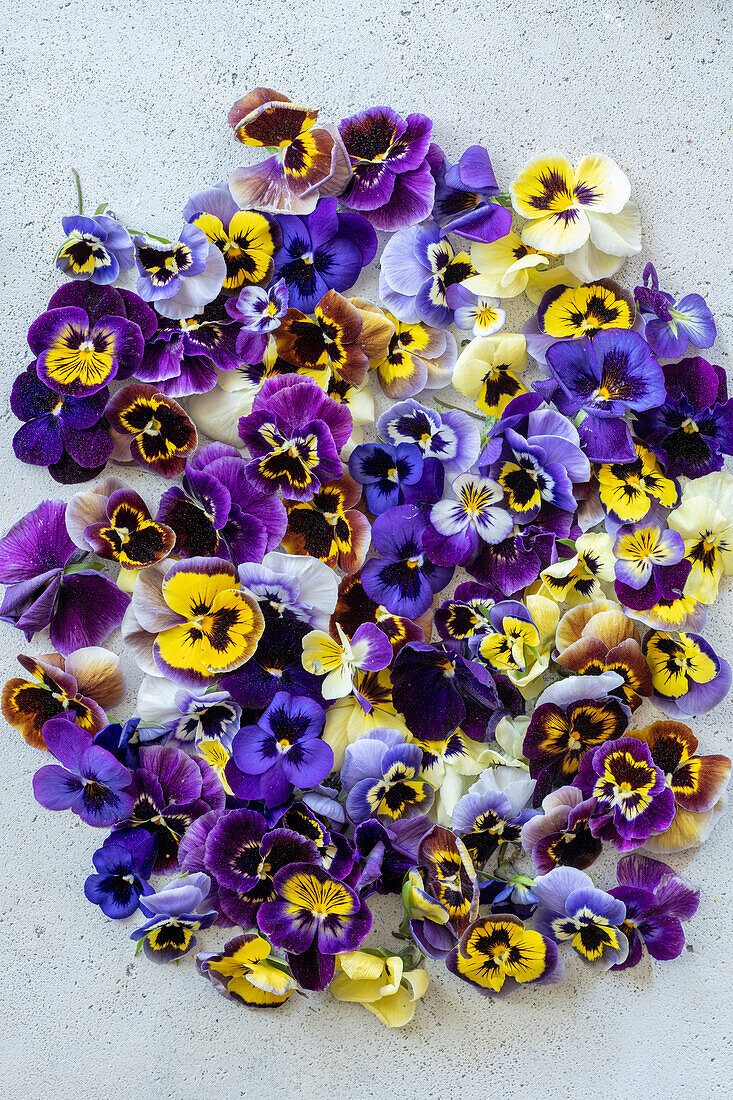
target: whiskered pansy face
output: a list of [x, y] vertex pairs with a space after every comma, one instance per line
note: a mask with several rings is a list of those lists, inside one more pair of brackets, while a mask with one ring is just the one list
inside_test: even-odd
[[559, 286], [550, 289], [544, 296], [538, 310], [538, 321], [541, 331], [560, 339], [590, 337], [605, 329], [631, 329], [636, 312], [632, 295], [610, 280], [575, 287]]
[[113, 429], [121, 435], [130, 437], [130, 455], [137, 463], [168, 479], [183, 473], [187, 456], [196, 449], [198, 438], [195, 426], [178, 402], [160, 393], [153, 385], [134, 383], [116, 392], [107, 407], [106, 414]]
[[705, 639], [699, 635], [682, 632], [674, 636], [664, 631], [653, 630], [644, 637], [642, 648], [651, 672], [655, 696], [668, 713], [696, 714], [711, 709], [727, 692], [731, 682], [731, 670], [728, 662], [719, 657]]
[[446, 828], [436, 825], [421, 842], [418, 854], [419, 865], [425, 869], [425, 885], [429, 893], [447, 909], [452, 926], [459, 937], [471, 920], [477, 918], [479, 903], [478, 881], [472, 858], [462, 839]]
[[547, 980], [554, 973], [563, 971], [555, 944], [537, 931], [526, 929], [519, 918], [508, 915], [481, 918], [468, 927], [462, 937], [459, 945], [449, 956], [447, 962], [448, 969], [486, 996], [508, 992], [517, 985]]
[[37, 658], [20, 655], [18, 659], [22, 666], [34, 679], [13, 678], [7, 681], [2, 690], [1, 708], [3, 716], [8, 723], [20, 731], [25, 741], [35, 748], [44, 749], [43, 726], [49, 719], [62, 715], [76, 723], [82, 730], [95, 733], [105, 724], [106, 718], [101, 708], [90, 699], [79, 697], [77, 681], [60, 669]]
[[48, 387], [62, 395], [80, 397], [98, 392], [123, 369], [128, 374], [132, 373], [141, 361], [144, 344], [142, 333], [138, 325], [125, 317], [105, 315], [92, 322], [85, 310], [77, 306], [66, 306], [46, 311], [34, 321], [28, 332], [29, 346], [37, 357], [36, 368], [38, 376]]
[[633, 736], [648, 745], [655, 765], [663, 771], [678, 806], [694, 813], [701, 813], [711, 809], [719, 799], [730, 777], [731, 759], [722, 755], [697, 755], [698, 741], [689, 726], [679, 721], [668, 720], [655, 722], [642, 730], [633, 732]]
[[590, 826], [595, 835], [610, 841], [621, 850], [630, 850], [641, 846], [653, 831], [664, 831], [671, 823], [675, 815], [674, 797], [662, 772], [654, 763], [647, 745], [632, 737], [622, 737], [617, 740], [605, 743], [584, 757], [574, 782], [586, 795], [597, 799], [597, 809]]
[[364, 379], [369, 367], [369, 360], [357, 343], [362, 329], [362, 318], [357, 308], [334, 290], [329, 290], [316, 305], [312, 318], [296, 309], [288, 309], [277, 335], [278, 352], [286, 360], [299, 368], [317, 371], [329, 368], [351, 385], [359, 385]]
[[131, 490], [121, 489], [111, 494], [107, 508], [108, 521], [90, 525], [84, 532], [84, 537], [100, 556], [117, 562], [126, 569], [139, 569], [161, 560], [171, 552], [176, 540], [175, 534], [171, 528], [152, 519], [146, 504], [138, 494]]
[[613, 519], [622, 524], [638, 522], [644, 518], [655, 501], [665, 508], [674, 507], [679, 499], [679, 490], [676, 482], [665, 477], [663, 469], [651, 450], [637, 443], [635, 447], [636, 457], [633, 462], [603, 464], [599, 466], [597, 472], [600, 500], [604, 508]]
[[361, 496], [358, 485], [346, 474], [338, 481], [322, 485], [314, 494], [311, 501], [287, 504], [288, 526], [281, 543], [289, 553], [307, 555], [317, 558], [333, 568], [337, 565], [347, 573], [352, 573], [361, 567], [369, 546], [370, 532], [368, 519], [353, 507]]
[[222, 288], [229, 293], [238, 292], [242, 287], [264, 284], [269, 280], [273, 270], [273, 258], [279, 234], [273, 220], [255, 210], [241, 210], [234, 213], [226, 226], [214, 213], [200, 213], [193, 220], [193, 224], [201, 229], [208, 241], [216, 245], [223, 254], [226, 265], [226, 277]]

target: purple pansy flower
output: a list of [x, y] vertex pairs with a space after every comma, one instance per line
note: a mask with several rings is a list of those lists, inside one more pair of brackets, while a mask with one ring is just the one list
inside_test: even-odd
[[665, 774], [654, 764], [648, 745], [632, 737], [623, 737], [607, 742], [585, 753], [581, 761], [573, 785], [578, 787], [586, 798], [597, 798], [596, 808], [590, 823], [591, 832], [597, 837], [610, 841], [621, 851], [629, 851], [641, 846], [653, 832], [660, 832], [669, 827], [675, 815], [674, 794], [666, 784]]
[[557, 866], [571, 866], [584, 870], [600, 856], [602, 849], [602, 841], [591, 833], [590, 820], [596, 805], [595, 798], [585, 799], [577, 787], [564, 786], [546, 795], [542, 802], [542, 811], [523, 825], [521, 839], [524, 850], [531, 855], [535, 867], [540, 874], [545, 874]]
[[392, 313], [407, 324], [421, 322], [443, 329], [453, 322], [453, 313], [446, 296], [448, 288], [476, 274], [467, 252], [456, 253], [435, 222], [431, 222], [395, 233], [386, 244], [380, 262], [379, 294], [382, 300]]
[[372, 546], [382, 556], [367, 561], [363, 566], [361, 576], [364, 589], [368, 596], [393, 614], [414, 618], [424, 613], [431, 605], [434, 595], [450, 583], [454, 568], [437, 566], [427, 558], [423, 543], [428, 524], [419, 507], [413, 504], [397, 506], [377, 517], [372, 527]]
[[614, 547], [615, 592], [619, 600], [625, 607], [638, 611], [647, 611], [663, 600], [671, 600], [681, 596], [686, 581], [691, 569], [691, 563], [685, 559], [685, 545], [682, 536], [676, 531], [662, 528], [657, 524], [644, 521], [635, 525], [624, 525], [617, 529]]
[[661, 457], [668, 477], [686, 476], [696, 479], [723, 466], [723, 454], [733, 454], [733, 399], [728, 398], [726, 376], [723, 368], [709, 363], [700, 356], [663, 365], [667, 397], [661, 405], [638, 415], [634, 426], [636, 435], [643, 440]]
[[502, 766], [495, 769], [489, 768], [455, 804], [452, 814], [452, 828], [454, 833], [459, 836], [469, 853], [477, 871], [481, 871], [500, 845], [519, 844], [524, 823], [535, 816], [536, 811], [526, 806], [532, 795], [534, 783], [527, 773], [521, 769]]
[[482, 543], [495, 544], [506, 540], [513, 528], [512, 516], [502, 507], [496, 507], [504, 496], [504, 489], [494, 480], [471, 474], [463, 474], [454, 480], [451, 486], [453, 497], [440, 500], [432, 506], [423, 540], [424, 549], [432, 561], [439, 565], [450, 566], [465, 562], [474, 557]]
[[627, 411], [637, 412], [658, 407], [665, 399], [665, 384], [662, 369], [642, 337], [630, 330], [604, 329], [591, 340], [586, 338], [554, 343], [547, 351], [547, 361], [553, 376], [553, 381], [536, 383], [535, 388], [556, 405], [560, 412], [571, 418], [581, 411], [586, 414], [578, 428], [583, 449], [590, 460], [604, 463], [631, 462], [636, 458], [629, 428], [622, 418]]
[[424, 815], [431, 807], [434, 797], [434, 789], [421, 775], [423, 756], [422, 749], [417, 745], [404, 743], [401, 734], [390, 730], [378, 729], [369, 732], [347, 747], [341, 773], [341, 781], [346, 794], [346, 809], [352, 821], [357, 824], [373, 817], [385, 824]]
[[274, 267], [275, 278], [284, 280], [288, 293], [290, 306], [309, 314], [328, 290], [345, 291], [355, 283], [362, 269], [372, 261], [377, 251], [376, 233], [367, 220], [358, 213], [339, 213], [337, 198], [325, 198], [320, 200], [315, 210], [307, 216], [277, 215], [282, 233], [282, 246], [275, 256]]
[[702, 296], [696, 293], [687, 294], [677, 303], [671, 293], [660, 291], [656, 269], [652, 263], [648, 263], [643, 270], [643, 286], [636, 286], [634, 293], [639, 309], [645, 321], [644, 337], [651, 348], [661, 358], [670, 358], [683, 354], [690, 343], [702, 350], [711, 347], [717, 337], [717, 329], [711, 312]]
[[54, 480], [66, 484], [89, 480], [101, 472], [115, 447], [103, 418], [110, 391], [105, 387], [90, 396], [77, 397], [58, 394], [38, 378], [35, 364], [31, 364], [13, 383], [10, 400], [11, 409], [18, 419], [25, 422], [13, 437], [13, 450], [19, 460], [28, 464], [48, 466]]
[[419, 816], [383, 824], [375, 818], [370, 818], [355, 827], [354, 840], [361, 863], [360, 873], [353, 883], [355, 889], [365, 898], [376, 892], [382, 894], [399, 893], [406, 873], [417, 864], [419, 844], [433, 824], [427, 817]]
[[264, 632], [260, 638], [254, 655], [238, 669], [221, 677], [220, 683], [241, 706], [259, 709], [267, 707], [278, 692], [284, 691], [299, 696], [307, 696], [314, 700], [321, 700], [321, 677], [305, 671], [302, 664], [302, 639], [312, 630], [309, 624], [292, 618], [282, 619], [267, 620]]
[[217, 916], [217, 911], [207, 907], [210, 888], [210, 877], [203, 873], [193, 873], [174, 880], [156, 893], [148, 895], [141, 907], [150, 918], [142, 927], [132, 932], [130, 938], [143, 941], [144, 952], [148, 958], [157, 963], [165, 963], [179, 959], [195, 946], [198, 940], [193, 932], [211, 927]]
[[364, 486], [363, 492], [368, 507], [375, 515], [379, 515], [390, 508], [403, 503], [409, 498], [409, 488], [421, 480], [423, 469], [423, 459], [418, 447], [411, 443], [401, 443], [395, 446], [381, 442], [356, 446], [349, 457], [349, 471], [354, 480]]
[[342, 198], [343, 205], [361, 211], [377, 229], [391, 232], [423, 221], [429, 214], [434, 200], [435, 184], [428, 161], [433, 125], [427, 115], [411, 114], [404, 119], [386, 105], [367, 109], [341, 121], [338, 131], [351, 160], [353, 175]]
[[225, 309], [224, 299], [220, 297], [196, 313], [181, 319], [161, 318], [157, 330], [147, 342], [142, 360], [135, 372], [135, 377], [144, 382], [154, 383], [157, 389], [168, 396], [178, 398], [207, 392], [214, 388], [218, 380], [217, 370], [232, 371], [241, 366], [241, 358], [236, 350], [240, 327]]
[[512, 211], [492, 201], [501, 195], [486, 148], [474, 144], [463, 153], [456, 165], [450, 165], [446, 158], [435, 172], [435, 198], [432, 217], [441, 227], [443, 233], [453, 233], [468, 240], [489, 243], [507, 235], [511, 229]]
[[0, 539], [0, 583], [8, 585], [0, 609], [0, 620], [16, 625], [30, 640], [37, 631], [50, 627], [50, 638], [55, 649], [65, 656], [80, 648], [101, 644], [121, 622], [130, 600], [111, 580], [93, 568], [86, 568], [82, 561], [87, 555], [77, 549], [68, 534], [65, 522], [66, 503], [62, 501], [44, 501], [14, 524]]
[[148, 881], [151, 874], [155, 858], [155, 838], [141, 830], [127, 832], [119, 830], [108, 837], [92, 858], [96, 873], [87, 877], [84, 886], [85, 897], [93, 904], [98, 905], [104, 914], [111, 919], [125, 919], [137, 910], [140, 898], [154, 892]]
[[155, 302], [158, 313], [170, 319], [184, 319], [198, 314], [220, 294], [227, 273], [225, 260], [217, 246], [209, 241], [201, 229], [191, 224], [184, 224], [176, 242], [163, 244], [141, 236], [135, 238], [136, 260], [139, 273], [136, 291], [145, 301]]
[[263, 798], [268, 807], [282, 806], [292, 794], [294, 788], [309, 789], [322, 781], [333, 768], [333, 751], [321, 738], [326, 713], [319, 704], [304, 696], [292, 696], [282, 690], [276, 694], [255, 725], [244, 726], [233, 739], [232, 758], [240, 775], [227, 771], [228, 782], [238, 797], [248, 800]]
[[76, 215], [63, 217], [62, 228], [67, 237], [56, 256], [56, 266], [71, 279], [86, 280], [102, 285], [114, 283], [120, 273], [130, 269], [134, 264], [134, 246], [129, 233], [115, 218], [100, 213], [93, 216]]
[[[535, 582], [542, 571], [558, 559], [556, 538], [569, 538], [572, 524], [571, 514], [555, 508], [540, 511], [534, 521], [521, 528], [520, 532], [497, 544], [482, 543], [475, 558], [466, 568], [479, 581], [502, 593], [505, 597], [511, 597]], [[547, 531], [548, 521], [555, 526]]]
[[533, 891], [539, 900], [539, 905], [532, 916], [533, 928], [558, 943], [568, 942], [584, 961], [598, 969], [605, 970], [623, 963], [628, 955], [629, 943], [622, 930], [626, 910], [622, 900], [595, 887], [591, 878], [584, 872], [572, 867], [558, 867], [535, 879]]
[[690, 919], [696, 912], [699, 904], [700, 892], [691, 886], [666, 863], [635, 853], [619, 859], [617, 867], [618, 886], [611, 889], [610, 893], [626, 906], [626, 917], [621, 927], [629, 942], [629, 951], [626, 960], [615, 965], [613, 969], [626, 969], [637, 965], [640, 961], [645, 947], [652, 957], [661, 961], [678, 957], [682, 952], [685, 940], [681, 922]]
[[44, 725], [43, 733], [46, 746], [59, 763], [42, 767], [34, 774], [33, 787], [35, 799], [48, 810], [70, 809], [86, 823], [98, 827], [107, 827], [116, 823], [130, 812], [134, 801], [130, 792], [131, 772], [109, 752], [93, 743], [91, 734], [66, 718], [60, 716], [49, 719]]
[[267, 289], [256, 286], [245, 287], [236, 299], [229, 299], [226, 304], [227, 314], [240, 323], [236, 343], [236, 352], [240, 359], [249, 364], [259, 364], [262, 360], [271, 334], [278, 329], [289, 305], [289, 296], [285, 279], [280, 278]]
[[378, 418], [377, 433], [380, 438], [394, 446], [404, 443], [414, 444], [420, 449], [424, 460], [437, 459], [443, 464], [446, 476], [453, 477], [469, 469], [476, 462], [480, 449], [480, 434], [477, 423], [462, 410], [451, 410], [442, 414], [411, 399], [394, 404]]

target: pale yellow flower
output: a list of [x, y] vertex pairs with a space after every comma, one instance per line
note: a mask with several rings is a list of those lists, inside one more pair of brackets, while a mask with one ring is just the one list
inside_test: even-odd
[[361, 1004], [384, 1024], [391, 1028], [404, 1026], [414, 1017], [417, 1000], [424, 996], [428, 986], [428, 972], [419, 967], [405, 972], [403, 960], [398, 956], [387, 956], [362, 950], [338, 954], [336, 960], [336, 972], [329, 989], [338, 1000]]

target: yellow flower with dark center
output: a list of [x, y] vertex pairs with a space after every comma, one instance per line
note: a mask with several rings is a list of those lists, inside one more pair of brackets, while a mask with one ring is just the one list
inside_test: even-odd
[[708, 605], [717, 598], [720, 577], [733, 573], [733, 476], [721, 471], [696, 479], [685, 487], [680, 507], [671, 513], [668, 520], [669, 527], [682, 535], [685, 545], [685, 557], [691, 562], [691, 570], [683, 593]]
[[537, 931], [525, 929], [523, 921], [511, 916], [485, 917], [477, 921], [464, 933], [459, 946], [449, 957], [448, 967], [461, 978], [487, 992], [500, 993], [508, 979], [521, 984], [539, 980], [548, 970], [548, 941]]
[[517, 376], [527, 367], [526, 339], [523, 335], [503, 334], [475, 338], [461, 352], [453, 370], [452, 383], [456, 390], [475, 401], [477, 408], [489, 416], [499, 417], [513, 398], [528, 391]]
[[541, 330], [548, 335], [560, 338], [576, 338], [591, 337], [603, 329], [631, 329], [636, 315], [632, 296], [608, 279], [595, 283], [585, 284], [579, 287], [558, 286], [548, 291], [543, 298], [538, 311], [538, 322]]
[[711, 683], [720, 671], [719, 663], [701, 645], [703, 640], [694, 635], [681, 633], [676, 637], [661, 631], [652, 631], [644, 638], [643, 648], [652, 676], [652, 682], [655, 689], [662, 696], [673, 699], [685, 696], [690, 689], [690, 682], [701, 685]]
[[637, 457], [634, 462], [605, 464], [599, 466], [597, 472], [600, 500], [607, 512], [621, 523], [636, 523], [646, 516], [654, 499], [664, 507], [674, 507], [679, 498], [678, 486], [674, 481], [665, 477], [662, 467], [651, 450], [637, 443], [635, 447]]
[[370, 527], [366, 516], [355, 508], [361, 496], [360, 486], [346, 473], [340, 480], [322, 485], [309, 502], [286, 502], [289, 524], [281, 542], [288, 553], [316, 557], [334, 569], [338, 565], [345, 573], [352, 573], [361, 567], [370, 543]]
[[276, 1007], [284, 1003], [297, 988], [297, 984], [282, 961], [272, 956], [270, 944], [264, 936], [256, 933], [246, 933], [228, 942], [221, 953], [197, 955], [197, 967], [202, 974], [210, 979], [223, 995], [252, 1007]]
[[223, 287], [227, 291], [235, 291], [244, 286], [266, 283], [272, 273], [275, 248], [272, 224], [266, 216], [253, 210], [244, 210], [234, 213], [226, 229], [220, 218], [210, 213], [202, 213], [193, 219], [193, 224], [201, 229], [209, 241], [216, 245], [224, 256], [227, 272]]
[[602, 582], [611, 583], [614, 579], [613, 539], [605, 532], [583, 534], [576, 542], [576, 554], [542, 570], [541, 576], [544, 587], [556, 601], [562, 601], [573, 606], [603, 598]]

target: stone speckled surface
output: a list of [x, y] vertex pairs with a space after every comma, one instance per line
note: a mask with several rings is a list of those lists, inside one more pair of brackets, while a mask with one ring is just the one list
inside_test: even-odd
[[[226, 128], [226, 111], [236, 97], [257, 83], [279, 88], [337, 118], [374, 102], [428, 112], [449, 155], [483, 140], [503, 183], [534, 153], [556, 147], [572, 156], [605, 150], [628, 171], [643, 218], [644, 258], [653, 258], [667, 287], [705, 292], [721, 329], [716, 361], [726, 363], [731, 339], [730, 6], [723, 0], [580, 0], [571, 8], [556, 1], [499, 0], [488, 6], [433, 0], [257, 0], [243, 5], [215, 0], [117, 0], [17, 0], [1, 50], [0, 147], [3, 186], [1, 335], [2, 365], [0, 512], [3, 530], [42, 496], [69, 496], [41, 471], [18, 465], [9, 448], [15, 424], [6, 403], [13, 376], [26, 364], [25, 331], [59, 281], [50, 264], [60, 238], [60, 217], [72, 210], [71, 164], [80, 171], [91, 204], [107, 199], [124, 220], [170, 236], [189, 193], [225, 176], [241, 157]], [[493, 1093], [509, 1099], [730, 1096], [733, 961], [731, 821], [723, 820], [702, 852], [676, 861], [704, 891], [700, 911], [688, 928], [689, 948], [677, 962], [599, 977], [572, 959], [561, 988], [530, 992], [500, 1004], [486, 1002], [431, 963], [431, 987], [410, 1028], [390, 1033], [365, 1011], [318, 994], [275, 1013], [251, 1013], [218, 997], [188, 964], [157, 968], [134, 953], [125, 928], [106, 921], [81, 894], [97, 836], [70, 815], [51, 815], [34, 804], [29, 781], [40, 759], [5, 725], [0, 756], [0, 928], [6, 967], [0, 987], [0, 1076], [4, 1096], [34, 1100], [92, 1095], [210, 1100], [220, 1097], [475, 1100]], [[732, 751], [733, 704], [728, 703], [696, 723], [704, 750]], [[733, 658], [733, 594], [727, 586], [705, 633]], [[13, 675], [20, 637], [7, 627], [0, 628], [0, 672]], [[623, 280], [633, 286], [642, 269], [639, 262], [625, 267]], [[611, 861], [599, 866], [599, 885], [612, 885]], [[385, 919], [396, 915], [387, 902], [378, 910]]]

